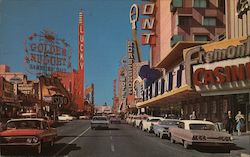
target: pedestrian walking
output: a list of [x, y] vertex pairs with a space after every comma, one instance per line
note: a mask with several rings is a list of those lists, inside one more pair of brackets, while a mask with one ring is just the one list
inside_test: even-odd
[[191, 120], [195, 120], [197, 118], [196, 115], [195, 111], [194, 110], [190, 116], [189, 115], [190, 119]]
[[226, 122], [225, 126], [226, 130], [229, 134], [233, 134], [234, 124], [234, 120], [232, 116], [231, 111], [228, 111], [226, 118]]
[[242, 111], [238, 111], [238, 114], [235, 116], [236, 124], [237, 122], [236, 129], [238, 133], [238, 136], [242, 135], [241, 134], [241, 129], [244, 124], [244, 115], [240, 112]]

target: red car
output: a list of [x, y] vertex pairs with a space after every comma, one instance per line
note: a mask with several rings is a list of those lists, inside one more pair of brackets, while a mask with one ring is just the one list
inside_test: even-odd
[[38, 155], [42, 152], [42, 148], [43, 144], [48, 143], [52, 146], [54, 145], [54, 142], [57, 136], [57, 130], [53, 128], [51, 128], [49, 124], [46, 120], [38, 118], [27, 118], [23, 119], [13, 119], [8, 121], [5, 126], [3, 131], [1, 132], [0, 133], [0, 144], [1, 150], [6, 150], [3, 148], [14, 147], [29, 147], [35, 150]]

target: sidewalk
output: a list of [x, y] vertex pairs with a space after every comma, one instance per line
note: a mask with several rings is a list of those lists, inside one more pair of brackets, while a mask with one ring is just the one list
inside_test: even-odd
[[230, 157], [250, 157], [250, 132], [246, 132], [248, 133], [242, 133], [242, 135], [241, 136], [237, 136], [236, 133], [234, 133], [233, 138], [233, 142], [235, 143], [236, 149], [231, 150], [230, 153]]

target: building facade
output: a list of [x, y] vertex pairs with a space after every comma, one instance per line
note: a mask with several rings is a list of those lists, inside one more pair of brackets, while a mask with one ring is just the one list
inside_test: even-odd
[[[247, 22], [249, 14], [249, 3], [243, 3], [243, 1], [236, 1], [232, 0], [226, 1], [226, 12], [223, 12], [225, 5], [225, 1], [208, 1], [198, 0], [196, 1], [182, 1], [182, 5], [173, 1], [170, 3], [172, 15], [178, 13], [180, 8], [185, 10], [190, 10], [190, 8], [182, 8], [183, 4], [188, 3], [193, 5], [192, 13], [204, 13], [203, 15], [201, 28], [193, 28], [198, 32], [201, 30], [206, 30], [211, 34], [207, 36], [214, 41], [207, 43], [203, 43], [198, 41], [190, 42], [188, 38], [191, 36], [186, 36], [187, 41], [178, 41], [168, 52], [163, 50], [167, 50], [166, 45], [162, 47], [163, 51], [159, 48], [156, 52], [161, 53], [163, 58], [159, 57], [158, 61], [154, 61], [153, 55], [151, 60], [156, 68], [164, 68], [162, 78], [157, 80], [150, 86], [144, 89], [144, 101], [136, 104], [138, 108], [145, 108], [150, 110], [150, 113], [159, 115], [163, 114], [177, 114], [180, 118], [189, 119], [189, 116], [194, 110], [198, 119], [204, 119], [216, 122], [224, 122], [228, 111], [231, 111], [234, 117], [240, 110], [244, 115], [246, 124], [242, 130], [249, 130], [249, 121], [250, 117], [249, 102], [249, 58], [250, 50], [249, 45], [250, 41], [249, 34], [250, 26]], [[185, 25], [187, 32], [191, 33], [192, 26], [188, 28], [191, 25]], [[171, 41], [171, 37], [164, 35], [159, 31], [160, 35]], [[203, 41], [204, 37], [196, 38], [193, 33], [194, 40], [199, 39]], [[158, 23], [164, 24], [161, 17]], [[162, 39], [156, 39], [156, 51], [158, 41]], [[226, 29], [222, 27], [226, 22]], [[163, 44], [159, 41], [160, 48]], [[221, 42], [217, 39], [224, 39]], [[210, 17], [216, 17], [216, 20]], [[155, 52], [153, 47], [152, 53]], [[209, 17], [206, 21], [205, 17]], [[158, 5], [156, 0], [156, 7]], [[197, 8], [198, 3], [200, 7]], [[167, 3], [165, 0], [163, 3]]]

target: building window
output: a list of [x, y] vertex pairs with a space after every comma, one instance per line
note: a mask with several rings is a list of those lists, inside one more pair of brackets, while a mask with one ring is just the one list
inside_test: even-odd
[[177, 17], [176, 20], [176, 25], [181, 26], [190, 26], [192, 18], [193, 17], [187, 16], [175, 16]]
[[206, 35], [194, 35], [194, 41], [209, 41], [209, 37]]
[[176, 8], [181, 8], [183, 5], [183, 0], [172, 0], [171, 3], [170, 8], [172, 12], [176, 11]]
[[173, 47], [177, 42], [182, 41], [183, 41], [183, 36], [181, 35], [174, 35], [171, 37], [170, 46]]
[[203, 17], [203, 26], [216, 26], [216, 17]]
[[193, 7], [196, 8], [207, 8], [208, 4], [207, 5], [207, 0], [193, 0]]

